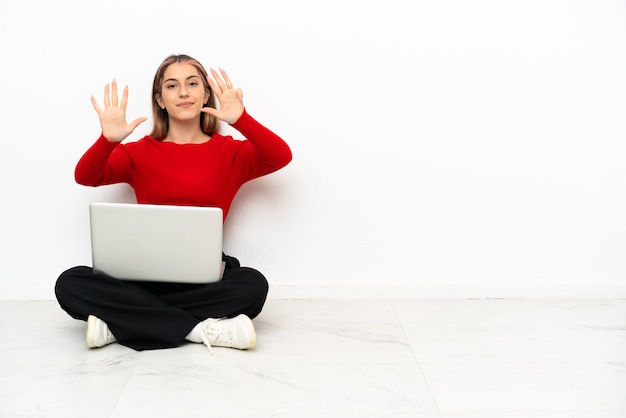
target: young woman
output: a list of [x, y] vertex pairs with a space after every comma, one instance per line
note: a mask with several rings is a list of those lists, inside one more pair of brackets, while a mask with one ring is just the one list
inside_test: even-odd
[[[155, 74], [152, 93], [153, 131], [136, 142], [122, 143], [146, 118], [138, 118], [128, 124], [125, 115], [128, 97], [127, 86], [119, 99], [116, 81], [105, 87], [103, 108], [92, 96], [92, 104], [100, 119], [102, 134], [78, 162], [75, 171], [76, 182], [90, 187], [125, 182], [132, 186], [139, 204], [158, 204], [221, 207], [225, 219], [237, 191], [247, 181], [273, 172], [288, 164], [292, 157], [290, 149], [282, 139], [252, 118], [244, 107], [242, 90], [234, 87], [226, 72], [211, 70], [211, 78], [197, 60], [185, 55], [172, 55], [164, 60]], [[213, 346], [220, 346], [246, 349], [255, 346], [256, 334], [251, 320], [260, 313], [267, 296], [268, 284], [264, 276], [255, 269], [240, 266], [237, 259], [224, 255], [225, 267], [222, 280], [216, 283], [201, 285], [129, 281], [95, 273], [87, 266], [74, 267], [62, 273], [56, 282], [55, 293], [60, 306], [73, 318], [87, 321], [86, 342], [89, 347], [99, 347], [115, 342], [139, 350], [175, 347], [187, 341]], [[220, 135], [218, 131], [220, 121], [230, 124], [246, 138], [240, 139]]]

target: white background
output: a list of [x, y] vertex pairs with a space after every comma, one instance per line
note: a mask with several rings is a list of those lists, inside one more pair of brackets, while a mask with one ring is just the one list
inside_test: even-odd
[[[224, 67], [242, 90], [249, 113], [287, 140], [295, 157], [286, 169], [246, 184], [237, 197], [226, 225], [225, 250], [266, 274], [277, 296], [398, 297], [511, 297], [626, 296], [626, 196], [624, 192], [626, 138], [626, 1], [451, 1], [267, 1], [94, 1], [0, 0], [0, 125], [2, 129], [0, 159], [0, 298], [53, 298], [53, 285], [61, 270], [90, 262], [87, 204], [91, 201], [133, 201], [133, 194], [125, 184], [94, 189], [74, 184], [73, 171], [76, 161], [99, 135], [99, 123], [88, 98], [93, 94], [101, 101], [103, 86], [113, 78], [130, 87], [129, 119], [150, 115], [150, 87], [156, 67], [170, 53], [190, 54], [208, 67]], [[149, 121], [138, 128], [131, 140], [150, 132]]]

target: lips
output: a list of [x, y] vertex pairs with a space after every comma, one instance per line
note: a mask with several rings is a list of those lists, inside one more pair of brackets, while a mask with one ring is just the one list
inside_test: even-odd
[[188, 108], [194, 105], [193, 104], [192, 102], [182, 102], [176, 105], [178, 107], [184, 108]]

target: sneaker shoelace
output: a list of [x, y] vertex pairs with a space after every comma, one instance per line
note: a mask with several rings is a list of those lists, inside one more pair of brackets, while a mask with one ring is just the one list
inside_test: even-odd
[[204, 344], [208, 349], [211, 355], [215, 354], [214, 353], [214, 351], [203, 329], [202, 335], [202, 339]]
[[212, 326], [221, 320], [212, 320], [204, 325], [202, 328], [202, 338], [203, 342], [207, 347], [211, 353], [214, 354], [214, 351], [209, 340], [213, 340], [217, 345], [229, 345], [232, 340], [232, 336], [230, 333], [230, 328], [227, 326]]

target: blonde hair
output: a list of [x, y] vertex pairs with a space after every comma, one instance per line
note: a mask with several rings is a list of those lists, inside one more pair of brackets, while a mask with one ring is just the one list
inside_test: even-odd
[[[159, 106], [156, 98], [161, 96], [162, 90], [162, 85], [165, 72], [170, 65], [176, 63], [188, 63], [192, 65], [196, 68], [202, 79], [205, 90], [209, 93], [209, 98], [205, 106], [216, 108], [214, 95], [207, 81], [207, 72], [200, 62], [189, 56], [185, 55], [171, 55], [162, 62], [158, 68], [154, 78], [152, 90], [152, 98], [153, 128], [150, 136], [160, 141], [164, 139], [167, 135], [169, 130], [169, 117], [167, 111]], [[219, 131], [219, 122], [215, 117], [203, 112], [200, 117], [200, 125], [203, 132], [208, 135], [212, 135]]]

